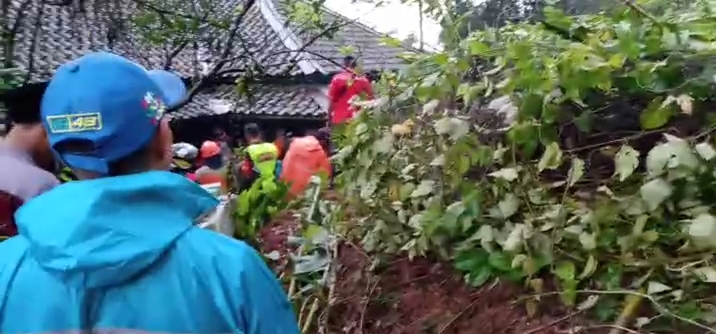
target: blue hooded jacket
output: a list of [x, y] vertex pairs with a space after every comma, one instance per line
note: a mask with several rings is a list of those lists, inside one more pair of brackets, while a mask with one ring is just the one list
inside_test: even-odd
[[20, 234], [0, 244], [0, 333], [67, 333], [90, 330], [96, 333], [184, 333], [297, 334], [299, 330], [292, 308], [276, 278], [255, 251], [244, 243], [193, 225], [194, 219], [217, 206], [217, 201], [199, 186], [185, 178], [168, 172], [148, 172], [140, 174], [66, 183], [26, 203], [15, 215]]

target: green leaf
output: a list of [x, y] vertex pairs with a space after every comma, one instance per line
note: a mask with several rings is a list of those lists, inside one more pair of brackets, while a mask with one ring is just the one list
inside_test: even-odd
[[699, 165], [699, 160], [691, 149], [688, 143], [684, 140], [673, 136], [665, 135], [667, 142], [656, 146], [649, 151], [646, 161], [646, 166], [650, 176], [655, 176], [660, 174], [666, 169], [674, 169], [678, 167], [684, 167], [688, 169], [693, 169]]
[[435, 186], [435, 181], [429, 180], [423, 180], [418, 186], [411, 194], [410, 197], [416, 198], [417, 197], [422, 197], [431, 194]]
[[563, 261], [558, 263], [555, 269], [555, 274], [560, 280], [565, 281], [575, 281], [576, 269], [574, 263], [569, 261]]
[[572, 158], [572, 165], [568, 173], [568, 184], [570, 187], [580, 180], [584, 173], [585, 162], [581, 159], [577, 158]]
[[519, 175], [518, 174], [518, 169], [514, 167], [510, 168], [504, 168], [489, 174], [487, 175], [489, 176], [506, 180], [506, 181], [511, 182], [517, 179]]
[[696, 245], [700, 247], [716, 247], [716, 218], [710, 214], [706, 213], [702, 213], [690, 221], [688, 228], [688, 233]]
[[526, 226], [523, 224], [516, 224], [509, 233], [503, 245], [503, 250], [511, 252], [515, 252], [521, 249], [522, 244], [525, 240]]
[[499, 271], [504, 272], [508, 272], [512, 270], [512, 261], [510, 257], [505, 254], [501, 252], [496, 252], [489, 255], [489, 263], [491, 267]]
[[459, 139], [469, 133], [470, 129], [470, 125], [465, 121], [457, 118], [449, 117], [445, 117], [435, 122], [434, 128], [437, 134], [442, 135], [448, 135], [450, 139], [454, 141]]
[[640, 193], [641, 197], [645, 202], [650, 210], [653, 211], [657, 209], [666, 199], [670, 197], [673, 191], [672, 186], [661, 178], [660, 178], [649, 181], [640, 188]]
[[[441, 101], [437, 99], [433, 99], [428, 102], [424, 105], [423, 106], [423, 113], [428, 114], [430, 114], [434, 112], [439, 105]], [[451, 124], [447, 124], [448, 127]], [[443, 126], [447, 126], [445, 125], [440, 125]]]
[[466, 275], [466, 279], [472, 287], [479, 287], [483, 285], [491, 278], [492, 274], [492, 270], [490, 266], [482, 266], [478, 271], [471, 272]]
[[327, 252], [315, 252], [310, 254], [298, 257], [293, 259], [294, 263], [293, 274], [296, 275], [316, 272], [320, 270], [326, 269], [330, 262], [330, 258]]
[[704, 160], [709, 161], [716, 157], [716, 150], [709, 144], [705, 142], [703, 142], [698, 144], [694, 147], [696, 151]]
[[665, 125], [669, 120], [673, 113], [672, 109], [668, 105], [663, 107], [661, 98], [657, 98], [652, 101], [647, 108], [647, 109], [640, 114], [640, 123], [642, 128], [646, 130], [654, 129], [659, 128]]
[[672, 288], [662, 283], [654, 281], [649, 281], [648, 284], [647, 290], [647, 294], [651, 295], [656, 294], [667, 291], [672, 290]]
[[703, 267], [695, 269], [694, 269], [693, 273], [701, 280], [708, 283], [716, 283], [716, 269], [712, 267]]
[[490, 255], [485, 251], [481, 249], [470, 249], [472, 250], [465, 251], [458, 253], [455, 259], [455, 267], [459, 270], [469, 272], [474, 271], [478, 271], [482, 267], [489, 267], [488, 259]]
[[591, 233], [583, 232], [579, 235], [579, 240], [584, 250], [588, 250], [587, 251], [595, 249], [597, 245], [596, 239], [596, 235]]
[[502, 218], [506, 219], [518, 212], [519, 206], [519, 200], [515, 194], [510, 193], [505, 196], [498, 204], [498, 208]]
[[483, 43], [477, 39], [472, 39], [471, 41], [470, 39], [468, 46], [469, 46], [470, 54], [474, 56], [483, 56], [487, 54], [491, 49], [487, 44]]
[[591, 276], [596, 270], [598, 265], [598, 263], [594, 256], [590, 255], [589, 256], [581, 274], [579, 275], [578, 279], [582, 280], [587, 278]]
[[552, 142], [546, 147], [543, 155], [538, 164], [538, 170], [541, 172], [547, 169], [556, 169], [561, 165], [562, 161], [562, 156], [563, 154], [557, 142]]
[[615, 175], [619, 175], [619, 180], [622, 181], [626, 180], [634, 171], [638, 167], [639, 163], [639, 157], [640, 153], [630, 146], [628, 145], [623, 145], [617, 153], [615, 157]]
[[374, 149], [376, 153], [388, 153], [393, 149], [393, 145], [395, 141], [395, 137], [389, 132], [385, 132], [382, 137], [373, 144], [373, 149]]
[[384, 36], [379, 39], [379, 40], [381, 44], [392, 47], [398, 47], [402, 48], [402, 41], [396, 38], [388, 36]]

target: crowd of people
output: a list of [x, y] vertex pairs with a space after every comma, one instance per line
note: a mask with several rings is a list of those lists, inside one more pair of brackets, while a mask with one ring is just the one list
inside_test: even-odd
[[[203, 142], [199, 148], [189, 143], [181, 142], [172, 145], [172, 155], [171, 171], [184, 176], [202, 185], [219, 184], [224, 192], [233, 189], [239, 193], [249, 188], [256, 182], [262, 182], [262, 189], [269, 191], [275, 188], [275, 182], [279, 180], [289, 185], [289, 192], [293, 197], [303, 192], [311, 176], [321, 174], [331, 177], [332, 169], [329, 161], [330, 143], [330, 133], [327, 127], [314, 131], [310, 131], [306, 136], [296, 137], [280, 135], [272, 142], [264, 141], [261, 130], [257, 124], [249, 123], [244, 128], [245, 137], [243, 141], [242, 158], [235, 165], [233, 170], [229, 170], [230, 160], [238, 160], [225, 139], [212, 139]], [[221, 149], [228, 146], [228, 151]], [[235, 184], [229, 184], [233, 180]]]
[[214, 210], [219, 200], [200, 186], [219, 183], [225, 191], [230, 187], [227, 175], [236, 174], [240, 191], [259, 181], [263, 188], [270, 189], [278, 179], [290, 184], [290, 193], [297, 196], [306, 186], [311, 175], [322, 172], [330, 175], [330, 128], [351, 118], [354, 111], [349, 99], [362, 93], [371, 97], [370, 82], [355, 72], [355, 58], [345, 58], [346, 70], [333, 78], [329, 88], [331, 117], [327, 127], [298, 138], [279, 137], [275, 142], [264, 141], [259, 125], [251, 123], [244, 127], [243, 159], [236, 164], [228, 164], [236, 158], [222, 130], [199, 146], [175, 142], [164, 111], [184, 97], [187, 88], [179, 77], [167, 71], [150, 71], [122, 56], [96, 51], [60, 66], [44, 92], [38, 117], [15, 122], [0, 146], [0, 202], [0, 234], [9, 237], [0, 246], [0, 334], [25, 333], [110, 331], [120, 333], [203, 333], [288, 334], [299, 332], [293, 309], [281, 285], [256, 251], [244, 242], [196, 227], [197, 220]]

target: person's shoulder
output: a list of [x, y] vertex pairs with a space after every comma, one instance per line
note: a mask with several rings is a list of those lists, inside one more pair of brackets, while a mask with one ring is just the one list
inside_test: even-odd
[[[189, 252], [196, 261], [194, 262], [209, 266], [218, 265], [225, 263], [231, 263], [231, 267], [240, 266], [253, 256], [256, 252], [253, 248], [244, 242], [213, 231], [197, 227], [193, 227], [182, 236], [178, 241], [176, 246], [178, 251], [183, 252]], [[223, 270], [227, 269], [223, 267], [218, 269]]]
[[17, 163], [17, 167], [12, 164], [8, 164], [9, 172], [2, 177], [4, 188], [20, 198], [24, 201], [28, 200], [44, 193], [61, 184], [55, 175], [31, 163]]
[[370, 85], [371, 83], [371, 82], [368, 77], [364, 75], [361, 75], [356, 78], [356, 81], [361, 82], [361, 83]]
[[6, 269], [7, 265], [15, 266], [25, 254], [29, 248], [29, 243], [27, 239], [21, 236], [14, 236], [16, 237], [11, 237], [1, 242], [0, 243], [0, 254], [3, 254], [2, 258], [0, 258], [0, 271]]
[[336, 73], [332, 78], [332, 82], [341, 82], [347, 80], [348, 76], [349, 78], [349, 73], [344, 71], [342, 72]]

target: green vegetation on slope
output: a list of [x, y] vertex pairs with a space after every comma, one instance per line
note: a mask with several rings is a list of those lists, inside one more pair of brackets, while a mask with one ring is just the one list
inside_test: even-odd
[[[530, 313], [538, 309], [539, 297], [554, 280], [565, 305], [592, 309], [601, 320], [625, 323], [632, 314], [619, 314], [623, 301], [650, 306], [653, 316], [637, 318], [635, 325], [662, 329], [677, 320], [708, 332], [716, 304], [709, 292], [716, 281], [714, 254], [716, 247], [716, 153], [712, 131], [716, 125], [713, 115], [716, 62], [716, 1], [694, 1], [688, 8], [670, 9], [668, 2], [659, 3], [665, 14], [656, 16], [634, 4], [600, 15], [569, 17], [554, 8], [545, 8], [545, 23], [516, 23], [498, 29], [474, 32], [454, 49], [439, 53], [410, 56], [411, 66], [401, 74], [386, 74], [380, 83], [381, 99], [364, 106], [365, 110], [345, 131], [337, 161], [343, 173], [338, 179], [343, 212], [350, 213], [351, 223], [341, 227], [343, 233], [359, 239], [368, 251], [440, 256], [452, 260], [468, 282], [477, 287], [496, 277], [521, 283], [536, 294], [524, 301]], [[517, 114], [514, 120], [502, 125], [494, 115]]]

